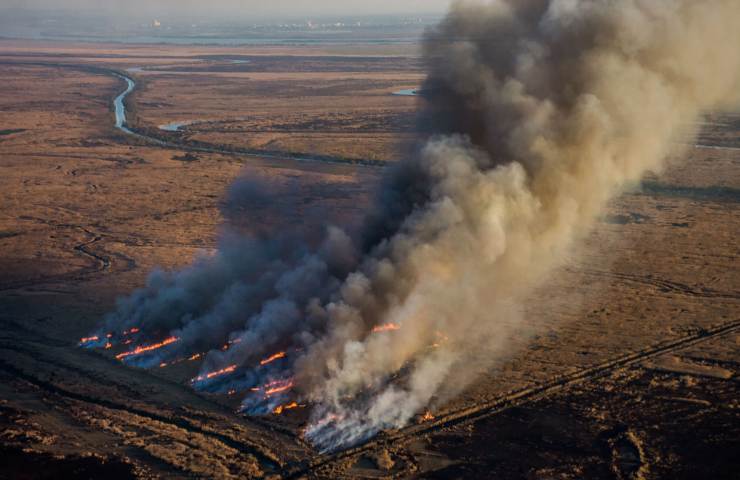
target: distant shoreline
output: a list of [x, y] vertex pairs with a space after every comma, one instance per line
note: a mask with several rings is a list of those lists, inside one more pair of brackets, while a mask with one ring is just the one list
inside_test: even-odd
[[401, 45], [416, 45], [421, 43], [422, 37], [414, 37], [381, 39], [377, 38], [350, 38], [346, 37], [332, 38], [300, 38], [292, 37], [280, 38], [220, 37], [216, 38], [208, 37], [199, 38], [195, 37], [170, 37], [148, 36], [114, 37], [108, 38], [102, 37], [67, 35], [51, 36], [6, 36], [0, 36], [0, 40], [23, 41], [38, 41], [98, 44], [135, 45], [162, 45], [227, 47], [268, 46], [345, 46], [368, 45], [386, 46]]

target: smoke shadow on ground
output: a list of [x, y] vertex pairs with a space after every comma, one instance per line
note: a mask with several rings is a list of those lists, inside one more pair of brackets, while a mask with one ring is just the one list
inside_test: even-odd
[[224, 219], [222, 230], [258, 238], [266, 238], [289, 235], [301, 238], [310, 246], [316, 247], [321, 240], [326, 225], [334, 225], [349, 233], [356, 235], [359, 228], [359, 221], [354, 212], [348, 212], [344, 204], [352, 202], [356, 197], [357, 189], [349, 184], [339, 184], [329, 181], [307, 182], [298, 175], [281, 176], [277, 179], [246, 170], [228, 188], [219, 206]]

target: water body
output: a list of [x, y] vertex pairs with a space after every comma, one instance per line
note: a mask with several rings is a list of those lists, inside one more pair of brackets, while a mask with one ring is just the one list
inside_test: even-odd
[[672, 197], [679, 197], [699, 201], [731, 202], [734, 203], [740, 202], [740, 189], [732, 187], [722, 186], [679, 186], [671, 185], [655, 182], [646, 181], [641, 184], [639, 192], [655, 196]]
[[711, 145], [697, 144], [696, 143], [695, 148], [702, 149], [724, 150], [733, 151], [740, 151], [740, 147], [727, 146], [715, 145]]
[[159, 126], [159, 129], [164, 131], [171, 132], [180, 132], [181, 128], [196, 123], [193, 121], [180, 121], [178, 122], [174, 122], [162, 125]]
[[[141, 136], [128, 128], [126, 123], [125, 99], [134, 89], [136, 85], [133, 79], [117, 73], [112, 73], [117, 77], [126, 81], [127, 85], [126, 89], [114, 99], [115, 121], [115, 127], [130, 135]], [[171, 132], [178, 132], [183, 127], [195, 123], [192, 121], [182, 121], [165, 124], [158, 127], [160, 130]], [[138, 72], [143, 71], [141, 67], [128, 68], [126, 72]]]
[[135, 82], [129, 77], [116, 73], [114, 73], [115, 76], [126, 81], [127, 87], [123, 92], [116, 97], [114, 101], [115, 119], [115, 127], [129, 134], [134, 134], [126, 125], [126, 114], [124, 100], [132, 92], [135, 87]]
[[132, 67], [125, 70], [129, 73], [154, 74], [179, 75], [206, 74], [210, 74], [213, 72], [203, 71], [186, 71], [164, 70], [156, 70], [157, 66], [151, 66], [147, 67]]
[[393, 93], [393, 95], [398, 96], [419, 96], [421, 95], [421, 91], [417, 89], [404, 89]]
[[[302, 162], [306, 162], [326, 165], [326, 168], [354, 168], [358, 167], [383, 168], [383, 164], [370, 161], [352, 161], [338, 160], [330, 157], [286, 154], [275, 152], [262, 152], [242, 150], [224, 150], [216, 147], [200, 146], [188, 146], [135, 132], [127, 127], [125, 107], [125, 99], [134, 89], [136, 85], [135, 81], [131, 78], [111, 70], [110, 75], [126, 80], [127, 88], [114, 99], [115, 127], [128, 135], [150, 142], [163, 147], [198, 152], [245, 156], [257, 158], [264, 160], [276, 160], [282, 162], [295, 162], [296, 165]], [[189, 122], [178, 122], [166, 125], [173, 128], [184, 123], [194, 123], [194, 120]]]

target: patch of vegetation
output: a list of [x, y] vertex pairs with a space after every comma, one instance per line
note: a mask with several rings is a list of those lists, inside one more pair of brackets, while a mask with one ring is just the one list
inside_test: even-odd
[[184, 155], [171, 157], [174, 160], [186, 162], [191, 162], [199, 160], [198, 156], [191, 153], [185, 153]]
[[619, 225], [636, 224], [640, 224], [648, 222], [650, 219], [649, 217], [638, 213], [630, 212], [625, 213], [627, 214], [611, 215], [607, 215], [602, 219], [606, 223]]
[[24, 129], [6, 129], [4, 130], [0, 130], [0, 136], [5, 136], [23, 132], [26, 130]]
[[0, 231], [0, 239], [11, 238], [17, 236], [21, 234], [20, 232], [12, 231]]
[[719, 186], [696, 187], [692, 186], [676, 186], [664, 184], [656, 182], [643, 182], [640, 189], [642, 193], [655, 196], [681, 197], [699, 201], [713, 201], [736, 202], [740, 201], [740, 189], [731, 187]]

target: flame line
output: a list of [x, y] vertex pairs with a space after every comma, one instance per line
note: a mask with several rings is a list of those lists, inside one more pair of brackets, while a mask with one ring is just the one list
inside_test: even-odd
[[290, 390], [294, 385], [293, 381], [289, 380], [284, 385], [278, 386], [265, 390], [264, 394], [269, 397], [270, 396], [275, 394], [284, 392]]
[[286, 352], [279, 352], [261, 361], [260, 360], [260, 365], [263, 366], [273, 362], [286, 356]]
[[235, 371], [238, 365], [234, 364], [219, 370], [210, 372], [196, 377], [190, 382], [194, 383], [206, 380], [231, 373]]
[[139, 355], [145, 353], [158, 349], [176, 342], [180, 340], [178, 337], [173, 336], [166, 339], [159, 343], [147, 346], [140, 346], [133, 350], [116, 355], [116, 358], [120, 360], [129, 356], [135, 355]]
[[387, 323], [385, 324], [379, 325], [377, 326], [372, 329], [372, 333], [378, 333], [390, 331], [396, 331], [401, 329], [400, 325], [392, 323]]
[[294, 401], [292, 402], [284, 405], [280, 405], [276, 407], [273, 411], [273, 414], [279, 415], [283, 413], [284, 411], [297, 408], [302, 407], [302, 405], [300, 405], [296, 402]]

